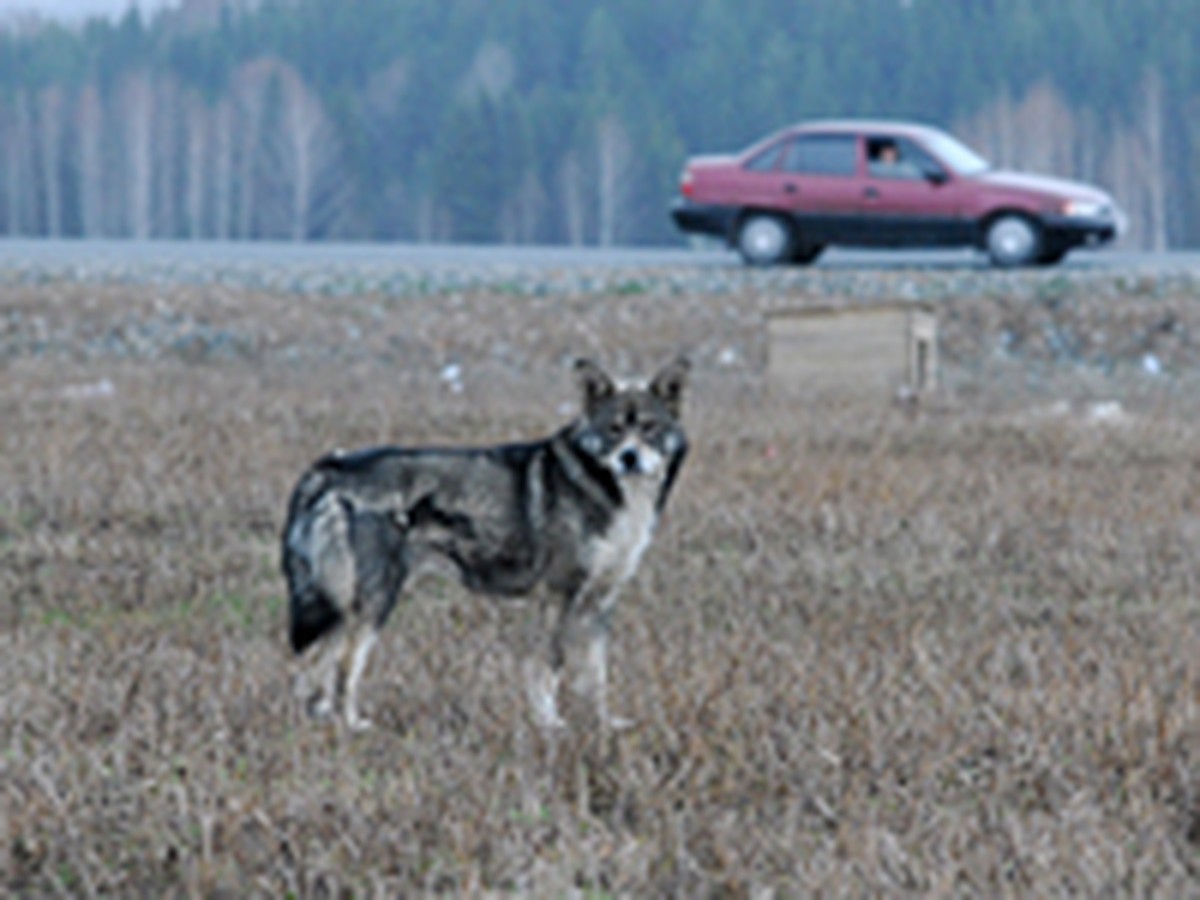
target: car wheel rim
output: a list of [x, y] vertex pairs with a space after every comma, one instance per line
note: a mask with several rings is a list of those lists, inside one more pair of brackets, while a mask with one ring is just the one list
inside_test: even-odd
[[742, 239], [743, 248], [749, 258], [761, 262], [772, 262], [781, 258], [787, 235], [780, 223], [773, 219], [765, 218], [758, 218], [750, 221], [745, 228]]
[[1015, 263], [1027, 260], [1032, 257], [1035, 240], [1035, 235], [1028, 224], [1018, 219], [1009, 218], [1000, 220], [992, 227], [989, 243], [993, 256], [1001, 262]]

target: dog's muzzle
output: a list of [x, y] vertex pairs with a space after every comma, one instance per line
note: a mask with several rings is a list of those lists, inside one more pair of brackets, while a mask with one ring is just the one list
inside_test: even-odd
[[615, 449], [608, 459], [608, 464], [617, 476], [652, 476], [658, 473], [662, 466], [663, 460], [660, 454], [650, 447], [629, 442]]

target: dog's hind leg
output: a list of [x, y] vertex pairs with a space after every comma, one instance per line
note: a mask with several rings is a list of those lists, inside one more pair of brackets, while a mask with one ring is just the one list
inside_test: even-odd
[[369, 656], [377, 637], [377, 629], [363, 622], [350, 633], [344, 627], [331, 635], [307, 667], [298, 674], [295, 684], [295, 694], [311, 718], [321, 720], [342, 716], [351, 730], [363, 730], [370, 727], [371, 722], [360, 715], [357, 703], [358, 690]]
[[336, 714], [340, 699], [338, 671], [345, 651], [346, 641], [345, 628], [339, 627], [334, 633], [327, 636], [318, 647], [312, 649], [313, 656], [295, 677], [295, 695], [309, 716], [315, 719], [325, 719]]
[[347, 643], [346, 650], [342, 662], [345, 679], [344, 709], [346, 724], [351, 730], [362, 731], [371, 727], [371, 721], [361, 716], [358, 707], [358, 689], [371, 652], [378, 638], [378, 632], [374, 625], [364, 624], [357, 628]]
[[349, 728], [356, 731], [368, 729], [372, 723], [360, 714], [358, 704], [359, 687], [380, 630], [394, 609], [408, 572], [408, 558], [405, 529], [390, 511], [359, 510], [353, 518], [350, 531], [357, 578], [353, 615], [356, 621], [350, 627], [346, 645], [339, 664], [339, 676], [345, 720]]
[[296, 685], [296, 695], [312, 718], [321, 720], [342, 716], [352, 730], [364, 730], [372, 724], [360, 715], [357, 702], [359, 686], [377, 635], [375, 628], [363, 622], [350, 633], [344, 627], [331, 635], [309, 667], [298, 675]]

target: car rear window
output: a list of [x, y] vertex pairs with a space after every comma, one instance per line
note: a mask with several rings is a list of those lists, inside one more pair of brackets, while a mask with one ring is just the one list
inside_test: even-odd
[[751, 158], [745, 165], [745, 169], [752, 171], [764, 172], [773, 170], [777, 168], [784, 149], [787, 145], [781, 142], [775, 144]]
[[851, 176], [855, 174], [857, 165], [857, 138], [852, 135], [806, 135], [795, 138], [788, 147], [783, 167], [788, 171], [805, 174]]

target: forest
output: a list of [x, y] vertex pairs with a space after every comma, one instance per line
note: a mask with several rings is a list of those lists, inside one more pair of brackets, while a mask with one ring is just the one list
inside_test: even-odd
[[789, 122], [826, 115], [913, 118], [953, 130], [995, 163], [1095, 181], [1112, 191], [1132, 219], [1128, 246], [1155, 249], [1200, 245], [1200, 0], [861, 0], [833, 4], [816, 0], [503, 0], [183, 0], [177, 8], [69, 27], [26, 16], [0, 30], [0, 236], [222, 240], [381, 240], [623, 245], [680, 243], [666, 212], [687, 154], [732, 151]]

